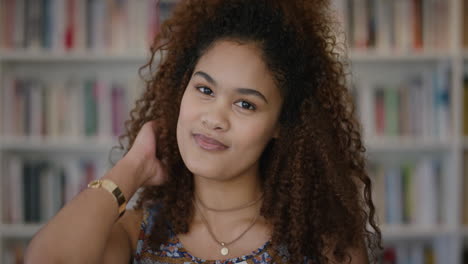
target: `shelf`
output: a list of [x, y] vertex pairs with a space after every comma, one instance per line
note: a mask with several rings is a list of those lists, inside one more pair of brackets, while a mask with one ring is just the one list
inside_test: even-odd
[[[8, 51], [0, 52], [0, 61], [9, 62], [131, 62], [135, 63], [144, 62], [149, 59], [149, 54], [131, 52], [118, 54], [107, 54], [100, 52], [69, 52], [58, 53], [47, 51]], [[413, 61], [415, 62], [438, 61], [450, 59], [454, 56], [448, 53], [436, 52], [419, 52], [399, 53], [368, 51], [350, 51], [349, 56], [350, 60], [354, 62], [409, 62]], [[464, 58], [468, 58], [468, 52], [464, 53]]]
[[429, 239], [437, 237], [448, 235], [457, 231], [443, 226], [423, 227], [408, 225], [397, 226], [385, 225], [381, 226], [383, 240], [386, 241], [402, 240], [413, 239]]
[[32, 237], [35, 233], [37, 233], [44, 224], [0, 224], [0, 235], [3, 237], [7, 237], [16, 238], [20, 237], [24, 238], [28, 238]]
[[[0, 52], [0, 62], [122, 62], [137, 63], [146, 62], [149, 58], [149, 54], [127, 52], [129, 53], [115, 54], [105, 54], [101, 52], [84, 52], [56, 53], [48, 51], [42, 51], [14, 51]], [[354, 62], [421, 62], [434, 61], [434, 62], [451, 59], [453, 55], [447, 53], [435, 52], [420, 52], [398, 53], [363, 51], [351, 51], [349, 55], [350, 60]], [[464, 58], [468, 58], [468, 52], [464, 54]]]
[[374, 138], [364, 141], [367, 148], [370, 152], [389, 152], [387, 151], [396, 152], [428, 152], [445, 151], [450, 149], [452, 145], [450, 141], [446, 140], [424, 140], [418, 139], [411, 137], [400, 137], [398, 138]]
[[88, 139], [84, 138], [57, 138], [49, 139], [45, 138], [23, 137], [0, 137], [0, 150], [15, 151], [55, 152], [68, 152], [75, 153], [73, 152], [87, 153], [91, 152], [106, 153], [110, 151], [113, 146], [118, 146], [118, 139], [104, 138], [100, 139], [92, 138]]
[[61, 53], [54, 53], [47, 51], [14, 51], [10, 52], [6, 52], [0, 53], [0, 62], [70, 62], [118, 62], [139, 63], [143, 63], [149, 59], [149, 55], [147, 56], [143, 54], [132, 53], [116, 54], [109, 54], [97, 53], [83, 52]]
[[463, 58], [464, 60], [468, 60], [468, 50], [464, 50], [463, 53]]
[[395, 53], [388, 52], [368, 51], [352, 51], [349, 53], [349, 57], [352, 62], [430, 62], [434, 62], [451, 59], [454, 56], [450, 54], [442, 52], [417, 52]]
[[462, 226], [461, 234], [464, 238], [468, 238], [468, 226]]

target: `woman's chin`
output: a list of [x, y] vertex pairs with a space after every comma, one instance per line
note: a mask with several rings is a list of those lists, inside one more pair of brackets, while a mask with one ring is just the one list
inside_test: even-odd
[[224, 180], [223, 176], [227, 176], [223, 174], [222, 170], [215, 168], [211, 169], [204, 167], [205, 168], [200, 168], [197, 166], [187, 166], [190, 171], [191, 171], [195, 178], [198, 178], [208, 180]]
[[195, 170], [190, 170], [196, 179], [197, 178], [208, 179], [212, 180], [216, 180], [220, 178], [220, 174], [219, 173], [215, 173], [211, 171], [203, 170], [199, 170], [193, 169]]

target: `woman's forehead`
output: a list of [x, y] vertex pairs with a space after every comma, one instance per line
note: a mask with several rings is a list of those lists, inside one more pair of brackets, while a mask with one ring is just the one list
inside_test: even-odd
[[[249, 88], [262, 91], [266, 93], [273, 92], [268, 90], [277, 90], [274, 77], [263, 60], [260, 49], [253, 44], [240, 44], [236, 42], [226, 41], [219, 41], [204, 53], [200, 58], [193, 73], [192, 78], [202, 79], [209, 79], [213, 85], [222, 85], [227, 87], [244, 88]], [[200, 75], [200, 72], [205, 73]]]

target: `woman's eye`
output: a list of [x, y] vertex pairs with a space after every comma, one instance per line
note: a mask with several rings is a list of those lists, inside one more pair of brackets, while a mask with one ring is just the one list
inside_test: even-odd
[[213, 91], [209, 88], [202, 86], [196, 88], [198, 89], [198, 90], [203, 93], [207, 95], [212, 95], [213, 93]]
[[235, 104], [244, 109], [250, 110], [254, 110], [257, 108], [254, 105], [246, 101], [240, 101]]

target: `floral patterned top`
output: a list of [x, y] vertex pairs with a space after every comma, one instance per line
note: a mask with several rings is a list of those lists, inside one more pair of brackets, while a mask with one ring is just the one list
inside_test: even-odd
[[176, 235], [168, 224], [169, 234], [169, 238], [167, 242], [161, 244], [159, 248], [151, 248], [149, 242], [154, 216], [159, 210], [157, 206], [152, 206], [148, 207], [145, 207], [136, 251], [133, 260], [132, 264], [173, 264], [177, 263], [190, 264], [194, 263], [213, 264], [268, 264], [273, 263], [280, 264], [287, 263], [288, 257], [288, 253], [286, 247], [280, 247], [275, 249], [271, 246], [270, 241], [266, 242], [265, 244], [248, 255], [222, 260], [205, 260], [191, 255], [183, 246]]

